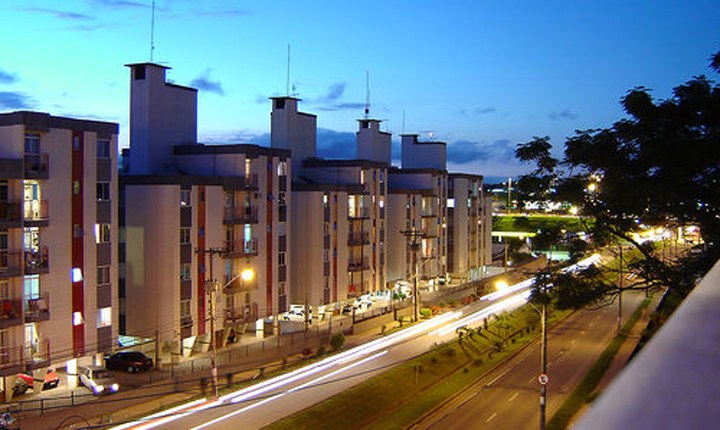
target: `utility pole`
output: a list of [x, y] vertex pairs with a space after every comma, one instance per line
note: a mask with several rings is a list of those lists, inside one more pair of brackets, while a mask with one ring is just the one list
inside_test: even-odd
[[210, 279], [205, 281], [206, 292], [209, 296], [210, 329], [211, 357], [213, 396], [219, 398], [218, 370], [217, 366], [216, 353], [215, 324], [215, 295], [218, 285], [214, 278], [213, 271], [213, 257], [216, 255], [226, 255], [228, 251], [224, 248], [216, 248], [200, 249], [196, 248], [195, 252], [204, 258], [207, 253], [210, 257], [209, 266]]
[[[547, 375], [547, 303], [545, 299], [542, 306], [541, 319], [541, 375]], [[546, 418], [546, 410], [547, 388], [546, 383], [541, 383], [540, 412], [540, 430], [545, 430]]]
[[413, 314], [415, 322], [419, 321], [419, 292], [418, 288], [419, 268], [417, 253], [421, 244], [419, 240], [424, 236], [423, 232], [418, 230], [416, 227], [411, 227], [410, 229], [399, 232], [404, 235], [407, 242], [407, 246], [412, 252], [412, 257], [414, 265], [413, 299]]
[[623, 275], [623, 248], [622, 244], [619, 244], [619, 284], [618, 305], [617, 328], [617, 332], [620, 333], [622, 325], [622, 296], [624, 284]]

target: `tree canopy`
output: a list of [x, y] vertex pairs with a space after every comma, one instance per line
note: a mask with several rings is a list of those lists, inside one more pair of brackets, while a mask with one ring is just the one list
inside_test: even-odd
[[[582, 216], [593, 218], [592, 236], [595, 241], [602, 242], [612, 238], [634, 245], [642, 257], [633, 264], [642, 282], [629, 287], [650, 287], [661, 284], [681, 292], [691, 289], [698, 275], [709, 268], [718, 258], [720, 241], [720, 87], [704, 76], [698, 76], [673, 89], [671, 98], [655, 101], [649, 89], [642, 87], [631, 89], [620, 101], [627, 115], [607, 128], [578, 131], [566, 140], [563, 159], [552, 158], [549, 137], [541, 137], [517, 146], [516, 155], [521, 161], [534, 162], [537, 167], [533, 172], [520, 178], [519, 186], [527, 193], [570, 202], [578, 207]], [[705, 246], [702, 256], [687, 256], [682, 260], [666, 261], [659, 257], [651, 245], [635, 240], [631, 234], [644, 225], [674, 227], [694, 224], [699, 227]], [[581, 279], [585, 286], [594, 285], [602, 294], [587, 294], [585, 302], [596, 302], [616, 291], [598, 272]], [[710, 69], [720, 73], [720, 51], [710, 58]]]

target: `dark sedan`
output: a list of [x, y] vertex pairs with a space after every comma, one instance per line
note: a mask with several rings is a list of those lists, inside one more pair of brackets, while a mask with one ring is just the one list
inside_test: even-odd
[[135, 351], [120, 351], [105, 358], [105, 367], [108, 369], [116, 369], [125, 370], [130, 373], [137, 372], [141, 370], [150, 369], [153, 367], [153, 360], [141, 352]]

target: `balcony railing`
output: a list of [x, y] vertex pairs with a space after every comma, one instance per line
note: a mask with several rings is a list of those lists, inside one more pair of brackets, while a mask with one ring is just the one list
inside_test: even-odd
[[49, 219], [49, 206], [47, 200], [24, 200], [23, 213], [25, 221], [44, 221]]
[[354, 232], [349, 234], [348, 239], [348, 245], [354, 246], [355, 245], [366, 245], [370, 244], [370, 239], [369, 232]]
[[21, 221], [21, 204], [18, 202], [0, 202], [0, 223], [12, 223]]
[[369, 258], [365, 257], [361, 259], [348, 259], [348, 271], [353, 272], [361, 271], [369, 269]]
[[33, 154], [26, 153], [24, 156], [25, 166], [25, 176], [29, 179], [48, 179], [48, 162], [49, 158], [47, 153]]
[[34, 274], [49, 273], [49, 264], [48, 247], [42, 247], [35, 251], [24, 251], [25, 260], [24, 258], [25, 274]]
[[2, 299], [0, 302], [0, 329], [3, 329], [23, 324], [22, 316], [21, 301], [18, 299]]
[[348, 212], [348, 218], [351, 219], [360, 219], [369, 218], [370, 216], [370, 210], [367, 208], [357, 208]]
[[223, 222], [226, 224], [258, 224], [258, 209], [254, 206], [232, 206], [224, 208], [224, 215]]
[[50, 316], [49, 303], [49, 294], [46, 292], [36, 297], [25, 299], [25, 322], [28, 323], [49, 320]]
[[22, 276], [22, 251], [18, 250], [9, 250], [0, 250], [0, 278], [7, 278]]
[[228, 258], [240, 258], [248, 256], [254, 256], [258, 255], [258, 244], [257, 239], [253, 238], [251, 240], [245, 241], [246, 240], [226, 241], [225, 244]]

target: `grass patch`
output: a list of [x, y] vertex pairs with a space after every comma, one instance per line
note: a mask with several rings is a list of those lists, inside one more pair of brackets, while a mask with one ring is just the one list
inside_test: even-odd
[[615, 336], [579, 384], [566, 399], [547, 424], [547, 430], [559, 430], [567, 428], [570, 421], [577, 412], [594, 398], [593, 394], [602, 377], [609, 367], [614, 357], [625, 340], [629, 331], [635, 324], [639, 318], [644, 308], [649, 305], [651, 299], [645, 299], [639, 307], [634, 312], [622, 328], [619, 334]]
[[[478, 334], [475, 330], [464, 336], [461, 342], [457, 340], [433, 347], [427, 353], [390, 368], [381, 374], [361, 383], [353, 388], [300, 412], [265, 427], [272, 430], [306, 428], [383, 429], [393, 429], [406, 427], [489, 371], [497, 364], [537, 337], [539, 329], [537, 312], [528, 305], [512, 313], [501, 316]], [[552, 315], [555, 321], [568, 314], [556, 312]]]

